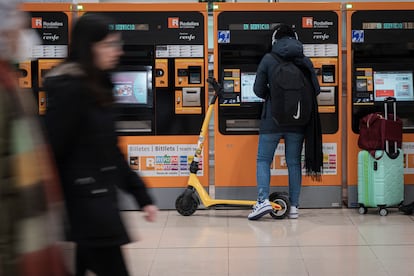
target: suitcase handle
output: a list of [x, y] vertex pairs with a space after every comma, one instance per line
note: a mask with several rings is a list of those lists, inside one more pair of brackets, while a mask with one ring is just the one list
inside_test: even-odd
[[[384, 99], [384, 112], [385, 118], [387, 121], [389, 117], [388, 114], [388, 104], [392, 103], [393, 107], [393, 117], [394, 121], [397, 121], [396, 106], [396, 98], [394, 97], [388, 97]], [[389, 152], [389, 142], [387, 139], [385, 142], [385, 149], [388, 154]], [[397, 143], [395, 140], [394, 145], [394, 154], [396, 154], [398, 152], [397, 147]], [[397, 155], [398, 157], [398, 154]]]
[[384, 99], [384, 102], [388, 103], [392, 102], [396, 102], [396, 98], [394, 97], [388, 97]]
[[379, 151], [372, 151], [372, 152], [370, 151], [371, 156], [376, 160], [377, 160], [377, 161], [381, 159], [384, 155], [385, 153], [390, 159], [394, 159], [398, 158], [398, 157], [400, 153], [397, 149], [394, 153], [392, 153], [385, 151], [381, 151], [381, 153], [378, 157], [376, 153]]
[[392, 104], [393, 109], [394, 121], [396, 121], [397, 120], [396, 115], [396, 98], [392, 97], [388, 97], [384, 99], [384, 113], [385, 119], [388, 119], [388, 112], [389, 114], [388, 105], [391, 104]]

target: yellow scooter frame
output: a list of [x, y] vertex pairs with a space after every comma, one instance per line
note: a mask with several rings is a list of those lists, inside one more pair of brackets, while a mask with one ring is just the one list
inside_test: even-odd
[[[250, 200], [239, 200], [217, 199], [212, 199], [198, 180], [197, 173], [203, 147], [204, 141], [208, 131], [208, 126], [214, 107], [215, 102], [220, 94], [222, 93], [222, 87], [215, 79], [210, 77], [206, 81], [213, 86], [215, 93], [210, 102], [208, 108], [206, 115], [204, 119], [193, 161], [190, 166], [190, 173], [186, 189], [176, 200], [175, 205], [177, 212], [184, 216], [190, 216], [195, 212], [200, 204], [202, 204], [207, 208], [215, 206], [218, 207], [251, 207], [257, 202]], [[274, 210], [269, 214], [276, 219], [282, 219], [287, 216], [290, 208], [290, 202], [285, 194], [274, 192], [269, 196], [269, 200]]]

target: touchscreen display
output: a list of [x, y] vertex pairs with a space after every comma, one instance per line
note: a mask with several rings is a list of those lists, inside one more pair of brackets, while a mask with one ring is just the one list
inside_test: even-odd
[[374, 71], [373, 77], [374, 83], [374, 101], [384, 101], [385, 98], [390, 97], [394, 97], [398, 101], [414, 101], [413, 80], [413, 71]]
[[114, 86], [113, 91], [116, 103], [129, 104], [148, 104], [148, 92], [150, 88], [151, 80], [150, 72], [146, 71], [124, 71], [122, 72], [116, 72], [112, 74], [112, 79]]
[[251, 102], [263, 102], [264, 100], [256, 96], [253, 90], [254, 82], [255, 82], [256, 74], [255, 72], [241, 72], [241, 102], [246, 102], [244, 103]]

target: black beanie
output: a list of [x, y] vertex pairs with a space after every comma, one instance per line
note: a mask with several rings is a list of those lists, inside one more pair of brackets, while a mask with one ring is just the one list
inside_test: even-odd
[[291, 37], [295, 38], [296, 37], [295, 33], [292, 28], [288, 25], [284, 24], [280, 24], [275, 28], [276, 34], [274, 35], [274, 39], [279, 39], [283, 37]]

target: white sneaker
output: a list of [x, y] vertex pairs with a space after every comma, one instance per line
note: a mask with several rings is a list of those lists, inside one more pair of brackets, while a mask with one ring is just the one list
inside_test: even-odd
[[291, 206], [290, 209], [289, 216], [288, 214], [289, 219], [297, 219], [299, 215], [298, 210], [298, 208], [294, 206]]
[[266, 214], [271, 213], [273, 209], [269, 201], [269, 200], [266, 199], [265, 201], [261, 202], [256, 202], [256, 203], [253, 207], [253, 211], [248, 215], [248, 219], [251, 220], [256, 220], [260, 218]]

